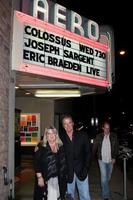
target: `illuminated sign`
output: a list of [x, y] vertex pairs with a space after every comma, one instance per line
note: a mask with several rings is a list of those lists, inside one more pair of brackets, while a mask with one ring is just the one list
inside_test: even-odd
[[[88, 38], [92, 40], [97, 41], [99, 38], [99, 27], [97, 23], [92, 20], [85, 19], [85, 18], [81, 16], [77, 13], [73, 11], [71, 11], [67, 9], [63, 6], [48, 0], [22, 0], [22, 12], [33, 16], [44, 21], [51, 23], [57, 26], [70, 31], [71, 32], [76, 33], [80, 35]], [[33, 11], [32, 9], [30, 8], [33, 8]]]
[[109, 85], [109, 65], [108, 56], [110, 51], [109, 46], [100, 43], [89, 39], [58, 27], [49, 23], [30, 16], [24, 14], [19, 12], [15, 12], [14, 19], [13, 41], [12, 62], [12, 68], [15, 70], [27, 72], [37, 74], [43, 75], [49, 77], [53, 77], [76, 82], [90, 84], [99, 86], [108, 87]]

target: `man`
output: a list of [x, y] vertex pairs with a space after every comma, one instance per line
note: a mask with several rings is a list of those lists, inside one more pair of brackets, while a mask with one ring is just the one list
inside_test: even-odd
[[101, 175], [101, 179], [102, 195], [104, 199], [104, 200], [108, 200], [110, 196], [109, 185], [109, 181], [111, 177], [113, 166], [116, 160], [116, 157], [118, 153], [118, 143], [116, 134], [110, 132], [110, 126], [109, 122], [105, 121], [102, 126], [102, 128], [103, 132], [97, 135], [94, 141], [93, 149], [93, 153], [94, 155], [97, 154], [100, 171]]
[[68, 172], [68, 179], [67, 190], [68, 194], [70, 194], [72, 198], [74, 198], [75, 190], [75, 185], [77, 185], [80, 200], [90, 200], [89, 188], [88, 179], [88, 171], [90, 160], [90, 154], [91, 154], [90, 150], [90, 146], [88, 137], [86, 133], [79, 131], [74, 130], [74, 123], [72, 117], [69, 115], [65, 115], [62, 119], [62, 125], [65, 131], [65, 132], [60, 135], [64, 145], [66, 157]]

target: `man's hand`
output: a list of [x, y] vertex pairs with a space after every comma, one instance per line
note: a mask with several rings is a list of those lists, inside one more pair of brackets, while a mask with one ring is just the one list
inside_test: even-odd
[[112, 159], [112, 164], [114, 165], [116, 161], [115, 159]]

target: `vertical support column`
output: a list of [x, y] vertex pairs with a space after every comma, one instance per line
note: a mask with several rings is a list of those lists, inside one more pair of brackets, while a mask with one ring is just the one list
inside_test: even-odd
[[[8, 168], [9, 150], [9, 99], [10, 71], [10, 55], [11, 33], [11, 23], [12, 5], [12, 1], [10, 0], [6, 0], [8, 1], [0, 1], [0, 199], [5, 200], [9, 199], [8, 198], [9, 193], [8, 176], [9, 170], [8, 172], [9, 166]], [[4, 171], [5, 173], [5, 180], [7, 181], [4, 181]]]

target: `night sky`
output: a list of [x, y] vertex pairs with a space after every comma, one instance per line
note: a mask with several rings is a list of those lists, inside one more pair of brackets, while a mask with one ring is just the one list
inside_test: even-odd
[[[93, 113], [95, 108], [95, 115], [111, 116], [114, 120], [119, 122], [121, 113], [125, 111], [125, 116], [129, 120], [133, 120], [132, 114], [133, 112], [133, 108], [132, 87], [133, 83], [132, 82], [133, 78], [132, 74], [133, 70], [132, 71], [133, 66], [132, 65], [131, 58], [133, 57], [132, 53], [132, 49], [131, 45], [133, 44], [132, 39], [133, 41], [133, 33], [132, 29], [133, 21], [132, 23], [133, 15], [131, 1], [120, 1], [122, 2], [117, 1], [117, 6], [115, 1], [94, 1], [72, 0], [57, 0], [56, 2], [63, 5], [67, 8], [76, 12], [82, 16], [95, 21], [100, 25], [106, 25], [111, 26], [114, 32], [115, 44], [115, 83], [111, 91], [106, 93], [102, 95], [98, 95], [94, 97], [88, 96], [81, 97], [80, 99], [75, 99], [74, 102], [75, 113], [82, 118], [86, 118], [90, 112]], [[119, 50], [123, 49], [127, 52], [123, 57], [119, 55]], [[82, 104], [82, 109], [80, 108]]]

